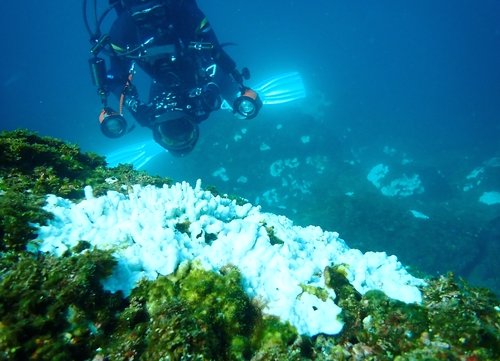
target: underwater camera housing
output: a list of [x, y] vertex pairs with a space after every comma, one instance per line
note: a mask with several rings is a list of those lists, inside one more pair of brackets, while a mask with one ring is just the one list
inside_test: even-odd
[[153, 136], [154, 140], [171, 154], [177, 157], [182, 157], [190, 153], [194, 148], [199, 138], [199, 128], [198, 123], [190, 116], [186, 115], [176, 118], [170, 119], [160, 123], [155, 124], [152, 129], [153, 131]]

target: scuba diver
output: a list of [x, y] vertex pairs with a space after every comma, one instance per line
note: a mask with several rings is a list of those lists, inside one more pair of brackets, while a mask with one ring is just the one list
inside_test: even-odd
[[[199, 123], [207, 119], [212, 112], [222, 108], [229, 109], [240, 119], [253, 119], [259, 112], [262, 102], [257, 92], [243, 84], [249, 77], [248, 68], [238, 72], [235, 62], [223, 49], [205, 16], [194, 0], [109, 0], [109, 6], [100, 18], [96, 17], [96, 30], [92, 33], [87, 17], [87, 1], [83, 0], [84, 20], [91, 37], [92, 45], [90, 63], [93, 82], [97, 86], [103, 107], [99, 119], [102, 132], [110, 138], [120, 137], [131, 130], [123, 116], [123, 109], [127, 108], [139, 124], [152, 130], [154, 140], [173, 155], [184, 156], [194, 148], [199, 136]], [[136, 65], [152, 78], [148, 102], [142, 101], [132, 81]], [[111, 10], [117, 14], [108, 34], [101, 34], [100, 25]], [[114, 107], [108, 106], [108, 96], [111, 92], [119, 98], [118, 104]], [[109, 61], [109, 72], [103, 58], [98, 55], [102, 52], [108, 53]], [[97, 0], [94, 0], [94, 13], [97, 13]]]

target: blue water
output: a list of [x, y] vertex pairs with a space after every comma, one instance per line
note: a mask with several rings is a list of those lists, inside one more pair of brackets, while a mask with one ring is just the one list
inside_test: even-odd
[[[479, 195], [487, 191], [500, 191], [500, 164], [494, 165], [500, 153], [500, 2], [492, 0], [475, 1], [328, 1], [258, 0], [254, 1], [200, 0], [199, 5], [206, 12], [221, 42], [238, 43], [227, 49], [240, 66], [250, 67], [254, 84], [276, 74], [291, 71], [301, 72], [309, 97], [296, 103], [265, 107], [257, 119], [245, 122], [235, 119], [228, 113], [220, 112], [201, 125], [201, 139], [194, 152], [187, 158], [176, 158], [161, 153], [146, 166], [146, 170], [181, 180], [193, 181], [201, 177], [205, 185], [216, 185], [221, 192], [238, 194], [270, 211], [284, 214], [301, 224], [317, 224], [340, 233], [349, 245], [366, 250], [385, 250], [398, 255], [403, 262], [431, 273], [453, 271], [477, 283], [500, 291], [499, 270], [495, 260], [500, 254], [500, 204], [487, 206], [478, 202]], [[118, 140], [107, 139], [99, 132], [97, 118], [101, 106], [88, 71], [89, 41], [81, 18], [81, 3], [62, 0], [22, 2], [5, 0], [0, 13], [2, 55], [0, 59], [1, 129], [27, 128], [79, 144], [84, 149], [105, 154], [150, 139], [149, 131], [140, 128]], [[369, 170], [378, 163], [388, 164], [397, 174], [418, 173], [425, 188], [424, 193], [404, 198], [383, 197], [366, 179]], [[471, 190], [463, 191], [470, 171], [485, 165], [483, 176]], [[408, 209], [417, 209], [431, 217], [427, 222], [408, 216]], [[269, 170], [287, 162], [277, 177]], [[139, 85], [147, 83], [147, 79], [138, 78]]]

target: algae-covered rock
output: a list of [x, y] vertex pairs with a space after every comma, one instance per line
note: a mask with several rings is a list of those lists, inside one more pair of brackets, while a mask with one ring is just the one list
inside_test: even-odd
[[221, 274], [203, 270], [185, 263], [174, 275], [160, 277], [153, 281], [143, 281], [133, 291], [130, 297], [130, 305], [121, 314], [115, 338], [108, 348], [102, 351], [112, 360], [121, 360], [132, 355], [148, 360], [248, 360], [258, 353], [260, 360], [277, 360], [276, 355], [282, 355], [282, 360], [288, 360], [288, 348], [299, 337], [293, 327], [284, 324], [275, 318], [263, 317], [259, 309], [242, 290], [240, 273], [233, 266], [226, 267]]
[[471, 351], [482, 354], [482, 359], [486, 356], [500, 358], [500, 310], [497, 297], [488, 289], [473, 287], [464, 281], [457, 281], [451, 273], [430, 281], [424, 292], [424, 304], [429, 318], [429, 338], [438, 342], [446, 343], [465, 351]]
[[29, 175], [37, 167], [49, 167], [54, 170], [54, 175], [58, 178], [63, 179], [67, 177], [73, 179], [85, 177], [85, 174], [100, 166], [104, 166], [105, 162], [104, 158], [96, 154], [88, 153], [82, 153], [78, 146], [66, 143], [58, 139], [47, 137], [41, 137], [33, 133], [26, 130], [18, 130], [11, 132], [4, 132], [0, 133], [0, 152], [3, 156], [2, 162], [0, 166], [3, 169], [13, 169]]
[[2, 181], [2, 190], [10, 189], [29, 191], [38, 195], [53, 194], [71, 199], [78, 199], [84, 196], [83, 187], [88, 184], [93, 187], [97, 196], [109, 190], [126, 191], [128, 186], [136, 184], [152, 184], [160, 186], [164, 184], [170, 184], [172, 180], [162, 177], [152, 176], [144, 172], [134, 170], [130, 164], [122, 164], [113, 168], [108, 168], [104, 157], [93, 153], [82, 152], [78, 146], [69, 144], [57, 139], [49, 137], [42, 137], [26, 130], [18, 130], [11, 132], [0, 132], [0, 153], [2, 157], [0, 164], [0, 174]]
[[0, 178], [0, 192], [2, 192], [0, 196], [0, 251], [19, 251], [25, 248], [26, 242], [36, 237], [36, 230], [32, 223], [43, 223], [51, 216], [41, 208], [45, 202], [44, 198], [31, 192], [22, 190], [17, 190], [13, 187], [6, 187], [3, 179]]
[[336, 301], [343, 308], [342, 317], [346, 324], [341, 334], [333, 338], [336, 342], [327, 337], [318, 337], [316, 345], [316, 349], [342, 360], [360, 359], [365, 360], [461, 360], [467, 357], [475, 357], [479, 360], [497, 360], [500, 356], [500, 337], [498, 300], [492, 292], [485, 289], [472, 287], [463, 281], [458, 281], [451, 275], [430, 279], [427, 286], [423, 287], [424, 301], [422, 305], [404, 303], [390, 298], [380, 291], [370, 291], [361, 296], [347, 281], [344, 265], [325, 268], [326, 285], [335, 290], [337, 297]]
[[101, 338], [113, 327], [115, 312], [120, 309], [122, 301], [118, 295], [112, 295], [102, 289], [99, 280], [109, 275], [114, 265], [114, 261], [109, 252], [95, 250], [78, 255], [70, 255], [59, 258], [47, 255], [32, 255], [28, 253], [3, 253], [0, 259], [0, 359], [17, 360], [71, 360], [80, 359], [81, 355], [90, 355], [100, 342]]

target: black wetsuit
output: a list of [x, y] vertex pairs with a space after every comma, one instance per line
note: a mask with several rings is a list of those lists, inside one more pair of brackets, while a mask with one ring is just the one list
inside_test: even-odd
[[[153, 79], [153, 83], [148, 103], [154, 102], [156, 96], [170, 92], [177, 94], [177, 102], [196, 101], [186, 95], [193, 88], [202, 89], [207, 82], [214, 81], [218, 86], [221, 96], [225, 99], [236, 96], [238, 88], [241, 84], [235, 63], [221, 47], [203, 12], [198, 7], [195, 0], [163, 0], [147, 2], [129, 9], [119, 9], [117, 18], [113, 24], [109, 34], [114, 53], [110, 58], [111, 66], [108, 75], [108, 87], [114, 94], [119, 95], [123, 92], [133, 62], [141, 68]], [[151, 112], [151, 106], [144, 107], [135, 90], [125, 95], [136, 99], [135, 105], [128, 108], [141, 125], [150, 126], [154, 118]], [[205, 119], [212, 109], [199, 109], [197, 114], [192, 109], [201, 105], [195, 104], [188, 106], [191, 111], [191, 115], [198, 121]], [[212, 78], [207, 77], [205, 69], [213, 64], [217, 64], [217, 75]]]

